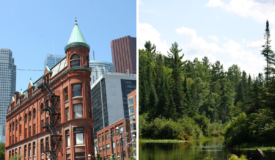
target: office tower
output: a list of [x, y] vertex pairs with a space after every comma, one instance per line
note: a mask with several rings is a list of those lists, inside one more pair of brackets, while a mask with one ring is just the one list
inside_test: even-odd
[[112, 63], [103, 61], [91, 60], [90, 60], [89, 64], [92, 69], [91, 76], [91, 86], [102, 74], [106, 74], [110, 72], [114, 72], [114, 65]]
[[45, 69], [47, 64], [49, 68], [50, 69], [62, 60], [65, 56], [66, 55], [59, 55], [51, 54], [47, 54], [45, 59], [44, 62], [44, 67]]
[[134, 37], [133, 37], [128, 36], [117, 39], [111, 41], [112, 60], [115, 68], [115, 72], [123, 73], [127, 73], [127, 70], [129, 70], [129, 73], [132, 74], [136, 74], [136, 38]]
[[94, 134], [96, 137], [96, 132], [123, 118], [129, 118], [129, 113], [127, 99], [127, 95], [131, 92], [136, 89], [136, 75], [132, 74], [127, 75], [122, 73], [109, 73], [100, 76], [95, 83], [91, 85], [92, 109], [93, 119], [95, 120], [94, 125]]
[[52, 68], [46, 67], [44, 72], [38, 80], [34, 82], [30, 81], [26, 90], [20, 93], [16, 92], [8, 108], [6, 130], [6, 148], [5, 160], [16, 154], [22, 155], [22, 159], [48, 160], [81, 159], [88, 159], [94, 157], [93, 120], [91, 116], [90, 80], [89, 57], [90, 46], [86, 43], [76, 21], [68, 43], [65, 47], [66, 56]]
[[12, 51], [9, 49], [4, 49], [0, 48], [0, 142], [5, 142], [5, 134], [3, 134], [5, 125], [6, 123], [6, 119], [7, 107], [10, 103], [13, 95], [15, 91], [16, 83], [16, 67], [14, 64], [14, 58], [12, 58]]

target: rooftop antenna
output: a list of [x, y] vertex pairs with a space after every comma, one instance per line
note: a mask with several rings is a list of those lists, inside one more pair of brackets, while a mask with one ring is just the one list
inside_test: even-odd
[[93, 51], [93, 58], [95, 61], [94, 49]]

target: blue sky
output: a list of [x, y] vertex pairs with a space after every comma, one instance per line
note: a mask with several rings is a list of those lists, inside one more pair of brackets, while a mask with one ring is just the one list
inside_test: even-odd
[[[47, 54], [53, 54], [53, 40], [54, 42], [54, 53], [60, 55], [65, 55], [64, 48], [68, 42], [71, 33], [74, 25], [74, 19], [77, 17], [78, 24], [86, 41], [91, 46], [90, 59], [92, 59], [92, 50], [95, 50], [95, 59], [105, 61], [112, 62], [111, 48], [110, 45], [111, 40], [129, 35], [136, 38], [136, 0], [104, 0], [100, 1], [96, 0], [84, 0], [78, 1], [74, 0], [60, 1], [49, 0], [45, 1], [33, 1], [27, 0], [21, 1], [10, 0], [12, 1], [1, 1], [0, 4], [0, 48], [9, 48], [13, 53], [13, 55], [17, 69], [23, 69], [44, 70], [44, 60]], [[43, 75], [44, 71], [23, 71], [17, 70], [16, 90], [18, 91], [27, 89], [30, 78], [31, 77], [33, 82]]]
[[218, 60], [223, 64], [226, 71], [229, 66], [236, 64], [252, 76], [262, 72], [265, 65], [264, 59], [261, 53], [263, 42], [266, 20], [269, 20], [271, 31], [272, 49], [275, 50], [275, 1], [269, 0], [212, 0], [190, 1], [184, 0], [180, 1], [176, 0], [164, 1], [150, 0], [139, 0], [139, 21], [137, 30], [138, 32], [138, 48], [143, 48], [145, 41], [150, 40], [157, 46], [157, 50], [166, 55], [172, 43], [177, 42], [183, 50], [184, 55], [184, 59], [194, 60], [195, 56], [201, 60], [204, 56], [208, 57], [212, 63]]

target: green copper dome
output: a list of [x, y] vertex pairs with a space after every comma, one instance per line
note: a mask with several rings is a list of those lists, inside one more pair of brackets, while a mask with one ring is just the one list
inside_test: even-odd
[[75, 24], [73, 29], [69, 40], [68, 43], [65, 48], [65, 53], [69, 48], [76, 47], [84, 47], [90, 50], [90, 47], [86, 42], [78, 26], [77, 21], [75, 18]]

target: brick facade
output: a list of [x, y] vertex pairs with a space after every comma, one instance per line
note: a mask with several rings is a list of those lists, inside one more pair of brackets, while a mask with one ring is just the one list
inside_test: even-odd
[[[97, 134], [97, 141], [98, 149], [97, 153], [98, 153], [100, 158], [103, 159], [107, 159], [107, 158], [112, 156], [113, 153], [117, 158], [119, 155], [119, 159], [122, 160], [122, 147], [123, 149], [124, 154], [125, 152], [124, 159], [125, 160], [132, 156], [130, 148], [131, 144], [130, 143], [132, 142], [130, 134], [130, 123], [129, 119], [125, 118], [123, 118], [115, 123], [110, 125], [102, 130], [98, 131]], [[116, 131], [116, 127], [119, 127], [120, 130], [122, 126], [123, 128], [122, 138], [125, 140], [123, 140], [123, 144], [120, 137], [120, 131], [118, 134]], [[113, 136], [111, 136], [111, 132], [113, 132]]]
[[[51, 71], [46, 68], [43, 77], [34, 83], [30, 82], [28, 89], [23, 93], [16, 92], [8, 111], [6, 119], [6, 149], [5, 160], [8, 160], [13, 154], [19, 154], [24, 157], [20, 159], [35, 160], [48, 160], [50, 157], [50, 153], [46, 153], [47, 146], [51, 151], [51, 139], [52, 134], [49, 128], [41, 128], [52, 121], [50, 113], [42, 110], [47, 106], [51, 107], [54, 105], [50, 102], [51, 96], [46, 87], [43, 88], [43, 84], [42, 83], [48, 84], [51, 91], [60, 98], [56, 111], [60, 114], [60, 118], [56, 122], [55, 130], [57, 135], [61, 136], [61, 140], [57, 148], [56, 155], [58, 160], [75, 159], [84, 160], [82, 159], [88, 160], [88, 154], [92, 154], [92, 159], [95, 159], [94, 153], [93, 130], [93, 124], [91, 104], [90, 87], [90, 69], [88, 65], [89, 55], [89, 50], [84, 47], [73, 47], [66, 50], [66, 58], [62, 61], [67, 65], [57, 73], [55, 73], [58, 68], [54, 66]], [[71, 59], [74, 55], [78, 55], [79, 66], [72, 66], [72, 60]], [[73, 90], [74, 85], [80, 85], [80, 90]], [[39, 80], [43, 81], [40, 85], [42, 87], [35, 89], [37, 87]], [[68, 134], [70, 138], [67, 137]]]

